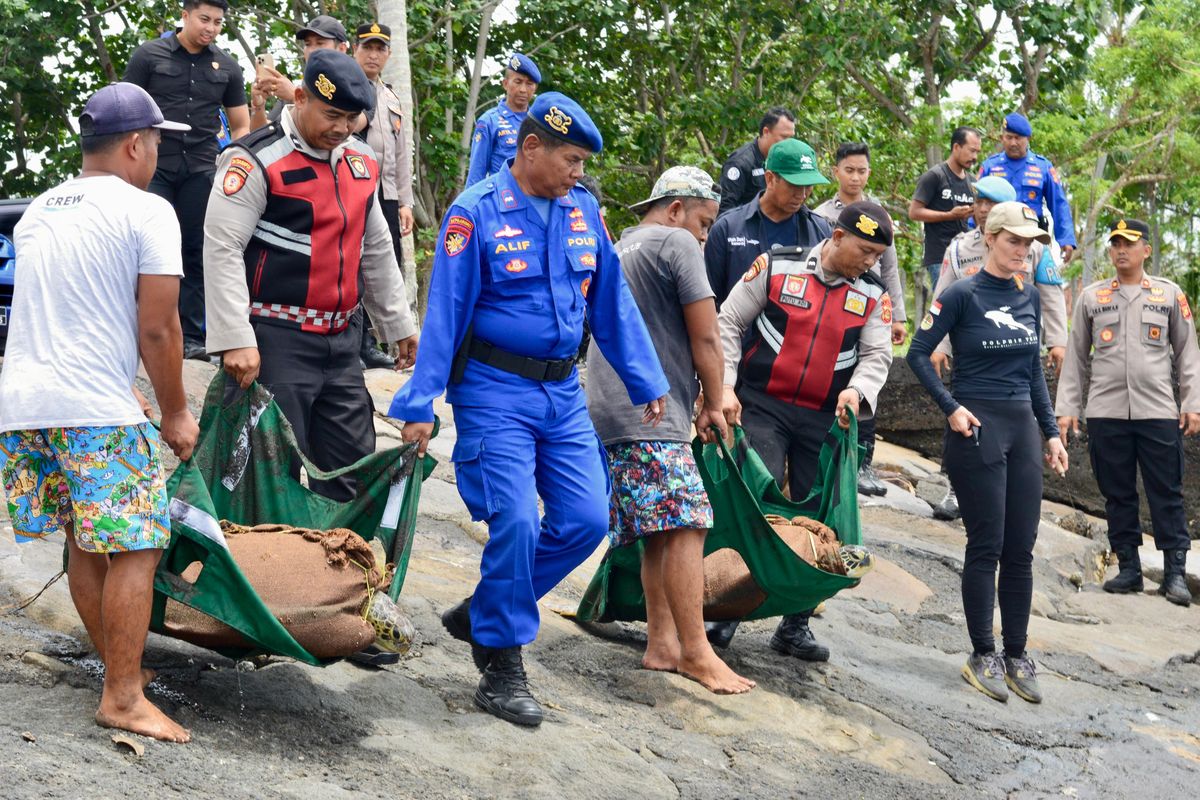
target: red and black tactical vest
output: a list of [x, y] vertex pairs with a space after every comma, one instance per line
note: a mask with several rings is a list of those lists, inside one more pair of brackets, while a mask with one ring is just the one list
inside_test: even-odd
[[793, 405], [821, 411], [834, 411], [838, 394], [847, 388], [858, 360], [858, 346], [861, 332], [878, 304], [884, 303], [883, 316], [890, 316], [889, 302], [881, 281], [869, 272], [852, 282], [840, 281], [830, 286], [823, 282], [815, 248], [778, 248], [767, 255], [768, 302], [747, 334], [739, 375], [743, 383]]
[[251, 315], [261, 321], [327, 334], [343, 330], [359, 302], [362, 286], [360, 268], [367, 217], [376, 199], [379, 172], [377, 162], [369, 149], [350, 142], [335, 165], [300, 151], [280, 124], [273, 124], [252, 133], [230, 146], [245, 149], [265, 174], [268, 184], [266, 205], [245, 250], [244, 259], [251, 304]]

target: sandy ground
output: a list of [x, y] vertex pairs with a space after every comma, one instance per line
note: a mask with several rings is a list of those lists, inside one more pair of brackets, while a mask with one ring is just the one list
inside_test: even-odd
[[[716, 697], [681, 677], [638, 669], [645, 628], [627, 623], [584, 629], [557, 612], [573, 610], [601, 554], [596, 554], [542, 603], [543, 631], [526, 655], [533, 691], [547, 707], [547, 721], [539, 730], [518, 729], [476, 710], [471, 701], [477, 679], [466, 646], [445, 635], [437, 614], [471, 591], [485, 531], [470, 521], [457, 495], [447, 457], [454, 437], [452, 422], [432, 448], [442, 463], [426, 485], [414, 556], [401, 602], [420, 630], [420, 641], [399, 665], [375, 672], [343, 663], [316, 669], [280, 659], [256, 668], [153, 634], [146, 660], [160, 671], [150, 696], [193, 730], [194, 743], [182, 746], [146, 741], [142, 757], [116, 746], [92, 721], [101, 676], [61, 581], [25, 612], [0, 614], [0, 796], [12, 798], [246, 797], [527, 798], [966, 797], [1147, 797], [1196, 786], [1200, 777], [1200, 607], [1177, 608], [1156, 595], [1113, 597], [1099, 591], [1101, 545], [1045, 522], [1039, 535], [1030, 648], [1042, 669], [1045, 704], [994, 703], [968, 687], [958, 675], [968, 645], [958, 592], [963, 544], [962, 527], [928, 520], [928, 506], [900, 489], [864, 505], [865, 539], [881, 563], [858, 587], [833, 599], [813, 629], [834, 653], [829, 664], [811, 665], [778, 656], [767, 647], [772, 621], [745, 624], [727, 655], [734, 668], [760, 682], [746, 697]], [[58, 570], [60, 548], [43, 542], [17, 546], [0, 517], [0, 607], [33, 593]], [[370, 375], [377, 403], [388, 399], [400, 378], [380, 372]], [[897, 448], [883, 448], [889, 463], [920, 465], [920, 458]], [[1054, 520], [1061, 509], [1046, 504], [1044, 517]]]

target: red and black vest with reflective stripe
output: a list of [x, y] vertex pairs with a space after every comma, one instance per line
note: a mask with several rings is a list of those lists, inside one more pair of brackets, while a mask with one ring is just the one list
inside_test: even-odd
[[[356, 146], [352, 139], [335, 165], [300, 152], [279, 123], [254, 132], [230, 146], [245, 148], [263, 170], [268, 182], [266, 206], [245, 250], [244, 259], [251, 302], [298, 307], [324, 313], [350, 312], [358, 305], [361, 292], [360, 265], [368, 214], [375, 199], [379, 173], [377, 162], [369, 148]], [[331, 333], [330, 327], [260, 316], [257, 321], [298, 328], [317, 333]]]
[[767, 255], [768, 302], [747, 334], [739, 375], [741, 382], [786, 402], [813, 410], [834, 411], [838, 394], [847, 388], [858, 360], [858, 344], [863, 328], [886, 293], [882, 284], [869, 272], [853, 282], [840, 281], [832, 286], [822, 282], [815, 248], [779, 248]]

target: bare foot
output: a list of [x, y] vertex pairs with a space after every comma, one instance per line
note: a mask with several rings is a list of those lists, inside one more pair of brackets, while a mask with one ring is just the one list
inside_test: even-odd
[[679, 662], [678, 673], [699, 683], [707, 689], [716, 694], [739, 694], [748, 692], [756, 686], [756, 682], [738, 675], [721, 659], [710, 648], [707, 653], [695, 659], [681, 658]]
[[142, 696], [132, 707], [127, 709], [107, 708], [103, 700], [95, 715], [96, 723], [103, 727], [121, 729], [163, 741], [182, 743], [190, 741], [190, 732], [171, 719], [155, 705]]
[[650, 642], [642, 659], [642, 668], [649, 670], [672, 672], [678, 671], [680, 656], [679, 642], [675, 638], [674, 641], [666, 643], [658, 642]]
[[156, 671], [152, 669], [143, 667], [141, 670], [141, 677], [143, 690], [149, 686], [153, 682], [157, 675]]

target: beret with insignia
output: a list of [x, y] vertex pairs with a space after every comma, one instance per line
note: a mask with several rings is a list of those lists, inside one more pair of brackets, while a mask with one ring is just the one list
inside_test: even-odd
[[518, 53], [514, 53], [509, 56], [505, 63], [505, 68], [527, 76], [535, 83], [541, 83], [541, 74], [534, 62], [525, 55]]
[[589, 116], [578, 103], [558, 91], [544, 94], [539, 94], [530, 108], [529, 117], [542, 129], [558, 139], [584, 148], [594, 153], [601, 152], [603, 145], [602, 135]]
[[1022, 114], [1014, 112], [1007, 115], [1004, 120], [1004, 130], [1020, 136], [1029, 137], [1032, 135], [1032, 129], [1030, 121]]
[[373, 113], [376, 94], [375, 90], [354, 58], [333, 49], [318, 49], [309, 56], [304, 73], [304, 88], [312, 98], [344, 111]]
[[893, 243], [893, 229], [890, 217], [882, 207], [870, 201], [859, 201], [845, 206], [839, 214], [837, 226], [850, 234], [871, 242], [888, 246]]

